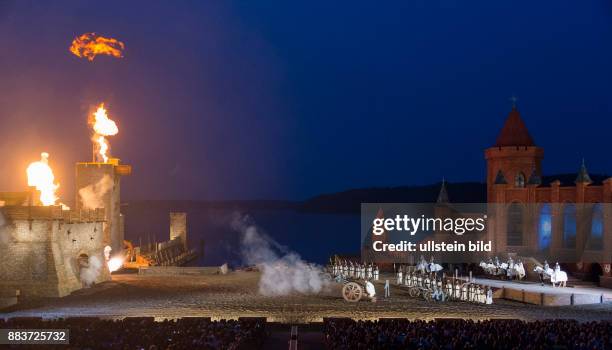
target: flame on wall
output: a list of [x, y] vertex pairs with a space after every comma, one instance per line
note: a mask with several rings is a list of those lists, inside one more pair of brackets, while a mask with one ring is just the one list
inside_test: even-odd
[[69, 49], [72, 53], [78, 57], [84, 57], [91, 61], [93, 61], [97, 55], [106, 55], [118, 58], [123, 58], [123, 51], [125, 47], [124, 43], [113, 38], [107, 38], [93, 33], [86, 33], [79, 36], [74, 39]]
[[106, 137], [118, 134], [118, 128], [115, 122], [108, 117], [106, 109], [104, 107], [104, 103], [101, 103], [94, 114], [92, 123], [94, 134], [92, 139], [97, 145], [97, 149], [98, 153], [104, 162], [108, 162], [109, 156], [108, 151], [110, 146]]
[[59, 188], [59, 184], [56, 184], [53, 172], [48, 163], [49, 154], [46, 152], [41, 152], [41, 161], [31, 162], [27, 169], [28, 186], [34, 186], [40, 193], [40, 201], [45, 206], [55, 205], [58, 198], [55, 191]]

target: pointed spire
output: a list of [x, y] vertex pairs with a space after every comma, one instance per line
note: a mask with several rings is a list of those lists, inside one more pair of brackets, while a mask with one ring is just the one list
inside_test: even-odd
[[442, 181], [438, 197], [436, 202], [440, 204], [446, 203], [450, 203], [446, 187], [446, 182], [444, 178], [443, 177]]
[[528, 185], [540, 185], [542, 184], [542, 180], [540, 176], [538, 174], [535, 168], [536, 167], [534, 167], [528, 181]]
[[504, 176], [502, 171], [500, 169], [497, 174], [495, 179], [494, 184], [507, 184], [507, 182]]
[[517, 106], [517, 105], [516, 101], [517, 103], [518, 98], [513, 94], [509, 99], [512, 103], [512, 110], [516, 110]]
[[575, 182], [576, 184], [580, 183], [587, 184], [593, 183], [589, 175], [586, 167], [585, 164], [584, 158], [583, 157], [581, 167], [577, 175]]
[[536, 146], [523, 120], [522, 119], [514, 101], [512, 109], [508, 116], [502, 129], [495, 143], [495, 147], [516, 146]]

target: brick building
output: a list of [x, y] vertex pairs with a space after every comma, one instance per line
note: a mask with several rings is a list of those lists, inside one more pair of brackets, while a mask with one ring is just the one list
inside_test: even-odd
[[611, 261], [612, 257], [612, 178], [590, 176], [583, 161], [577, 173], [572, 179], [554, 178], [543, 176], [541, 163], [544, 157], [544, 150], [536, 145], [519, 113], [514, 105], [495, 143], [484, 151], [487, 164], [487, 202], [493, 212], [489, 222], [488, 238], [495, 243], [495, 253], [513, 253], [522, 256], [562, 263], [566, 269], [577, 275], [601, 276], [601, 285], [612, 285]]

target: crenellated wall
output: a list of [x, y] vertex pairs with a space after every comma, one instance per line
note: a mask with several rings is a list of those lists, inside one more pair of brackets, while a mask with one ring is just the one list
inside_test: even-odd
[[63, 210], [58, 206], [40, 207], [18, 206], [0, 207], [5, 223], [2, 228], [5, 239], [0, 241], [0, 256], [2, 260], [0, 264], [0, 293], [20, 290], [20, 296], [25, 298], [38, 297], [61, 297], [83, 287], [80, 274], [82, 266], [78, 261], [91, 261], [95, 257], [101, 264], [95, 282], [110, 280], [110, 274], [105, 264], [103, 235], [104, 215], [103, 209], [93, 211]]

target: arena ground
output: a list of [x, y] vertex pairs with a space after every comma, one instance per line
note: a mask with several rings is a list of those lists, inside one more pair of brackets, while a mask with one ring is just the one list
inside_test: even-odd
[[[594, 305], [549, 307], [530, 305], [498, 299], [493, 305], [488, 305], [459, 302], [429, 303], [424, 300], [409, 297], [406, 289], [392, 286], [390, 299], [379, 298], [377, 303], [362, 301], [358, 303], [348, 303], [343, 300], [340, 293], [341, 285], [334, 283], [318, 295], [263, 296], [258, 293], [259, 273], [238, 271], [223, 275], [173, 276], [155, 276], [132, 274], [114, 275], [112, 281], [81, 290], [61, 299], [44, 300], [19, 304], [16, 308], [0, 313], [0, 317], [41, 317], [49, 318], [79, 316], [92, 316], [114, 318], [133, 316], [151, 316], [160, 319], [193, 316], [202, 316], [223, 319], [249, 316], [265, 317], [272, 322], [294, 323], [317, 322], [326, 317], [349, 317], [357, 319], [376, 319], [386, 317], [397, 317], [413, 319], [453, 318], [487, 319], [496, 318], [532, 320], [559, 318], [576, 319], [581, 321], [594, 320], [612, 320], [612, 302]], [[382, 282], [376, 285], [379, 296], [383, 294]]]

